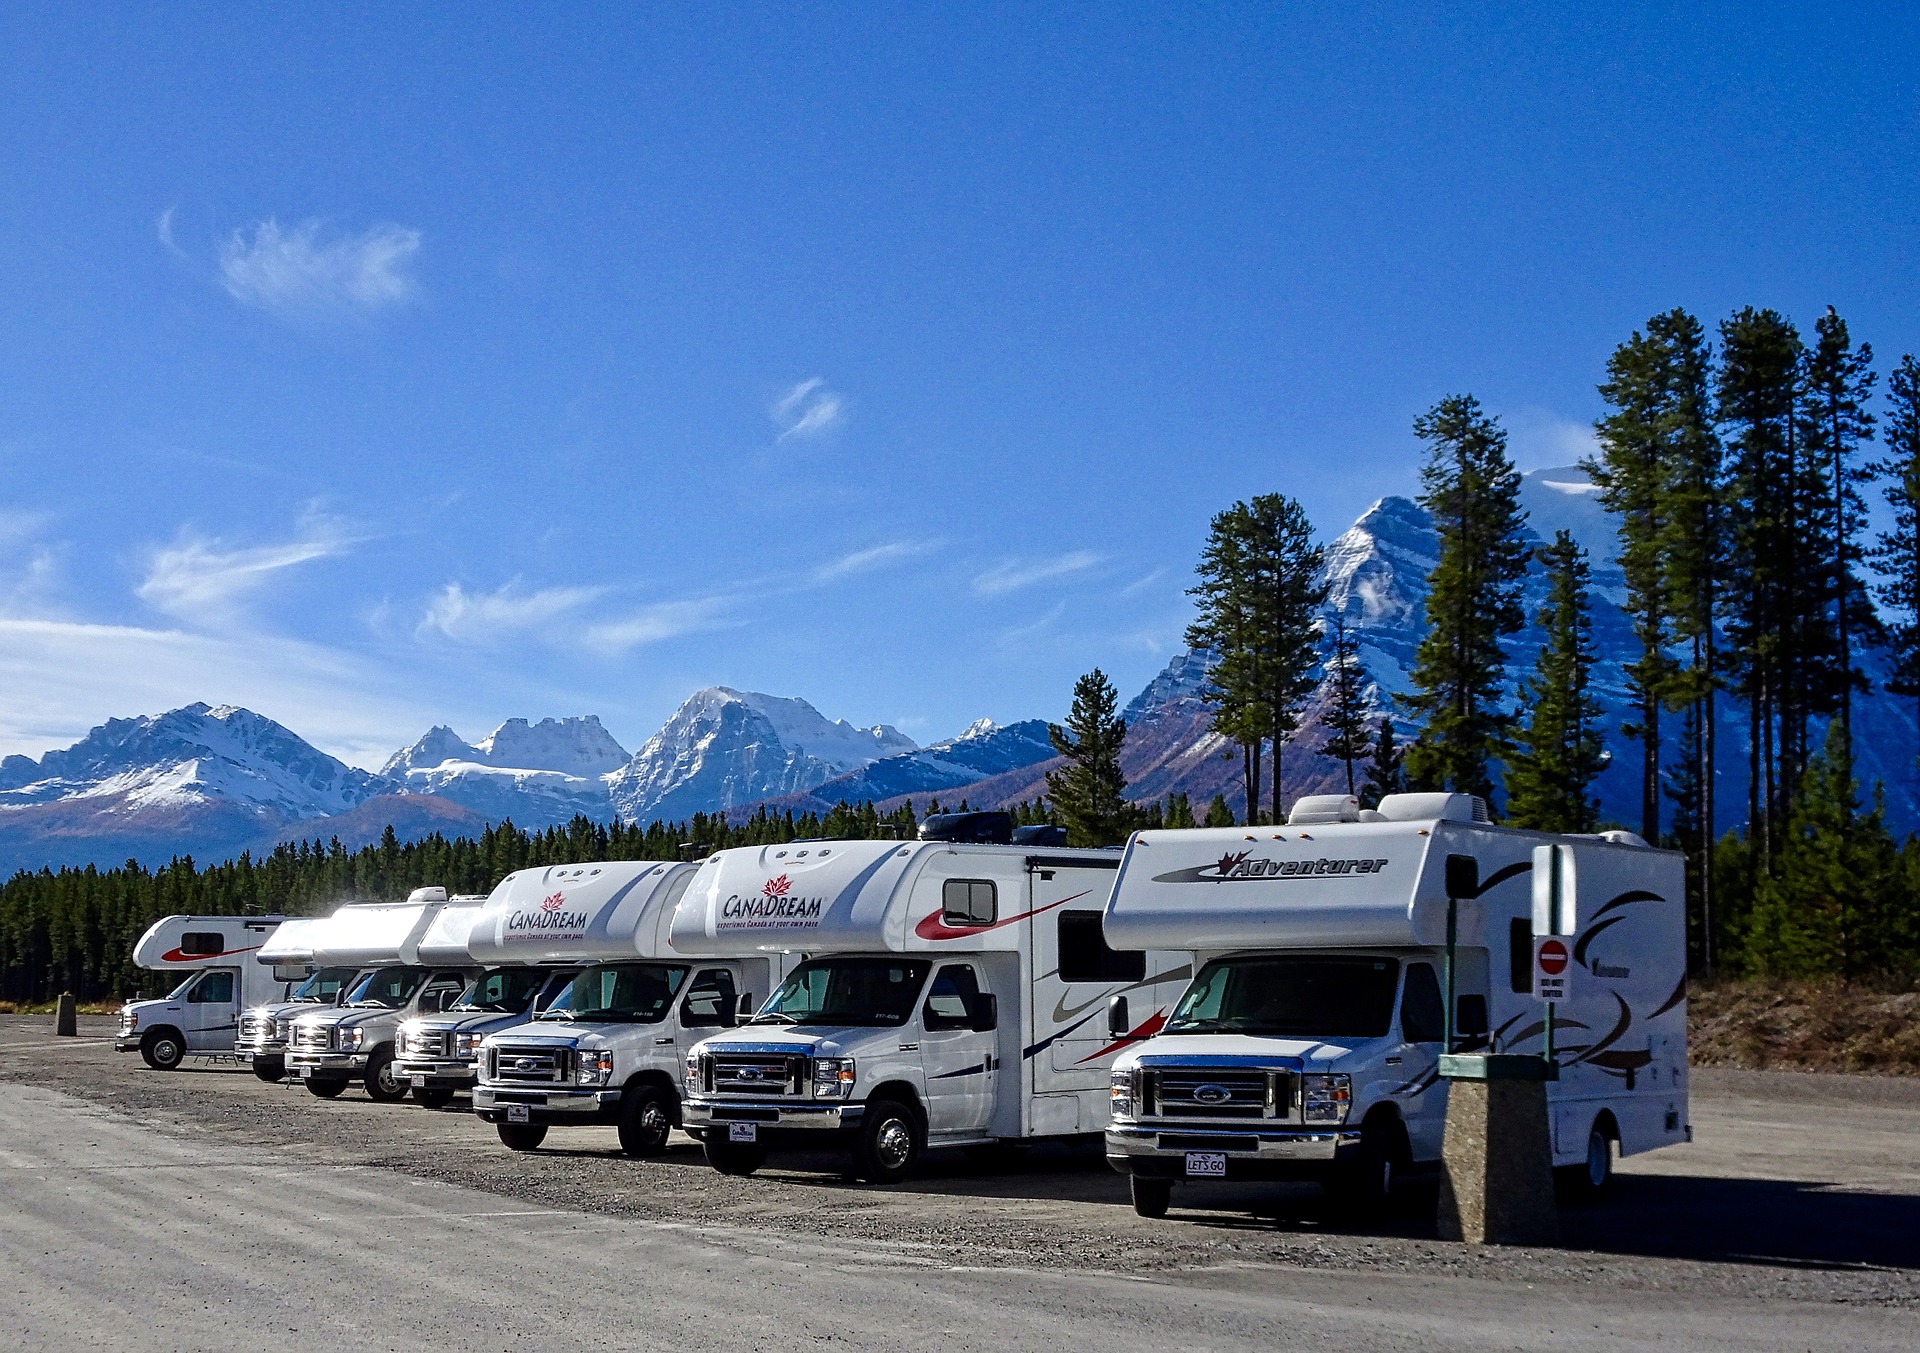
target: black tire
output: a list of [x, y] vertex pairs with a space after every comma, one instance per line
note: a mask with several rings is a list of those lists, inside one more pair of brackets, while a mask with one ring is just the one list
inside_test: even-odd
[[1328, 1181], [1332, 1195], [1345, 1208], [1361, 1218], [1376, 1218], [1389, 1209], [1394, 1185], [1407, 1157], [1403, 1129], [1397, 1120], [1377, 1117], [1363, 1124], [1358, 1149], [1351, 1158], [1338, 1164]]
[[549, 1128], [544, 1124], [511, 1124], [502, 1122], [495, 1125], [501, 1142], [510, 1149], [519, 1152], [529, 1152], [538, 1148], [546, 1138]]
[[149, 1067], [157, 1070], [170, 1071], [177, 1069], [185, 1058], [186, 1050], [182, 1037], [172, 1029], [164, 1028], [150, 1031], [142, 1040], [140, 1051], [143, 1059]]
[[1593, 1203], [1604, 1199], [1612, 1190], [1614, 1178], [1615, 1140], [1606, 1121], [1596, 1121], [1589, 1130], [1585, 1163], [1557, 1169], [1555, 1173], [1559, 1191], [1567, 1200], [1580, 1203]]
[[412, 1097], [425, 1108], [436, 1110], [446, 1107], [454, 1098], [454, 1091], [447, 1087], [437, 1087], [421, 1086], [412, 1088]]
[[285, 1069], [283, 1060], [262, 1058], [253, 1060], [252, 1071], [256, 1077], [267, 1082], [276, 1082], [284, 1078]]
[[637, 1157], [655, 1156], [664, 1151], [675, 1119], [675, 1105], [671, 1094], [656, 1086], [639, 1086], [628, 1089], [622, 1099], [617, 1127], [621, 1150], [627, 1155]]
[[703, 1142], [703, 1150], [708, 1164], [719, 1173], [739, 1177], [750, 1176], [764, 1165], [767, 1153], [765, 1147], [757, 1143], [734, 1143], [724, 1139], [725, 1127], [714, 1129], [715, 1134]]
[[368, 1097], [376, 1102], [391, 1103], [404, 1099], [409, 1091], [409, 1085], [395, 1074], [392, 1054], [384, 1050], [376, 1050], [370, 1057], [363, 1080], [363, 1084]]
[[327, 1099], [336, 1098], [344, 1092], [348, 1083], [346, 1080], [337, 1078], [320, 1078], [308, 1077], [305, 1083], [309, 1092], [315, 1096]]
[[912, 1108], [895, 1100], [882, 1099], [868, 1102], [852, 1152], [852, 1169], [857, 1178], [873, 1184], [893, 1184], [905, 1179], [912, 1172], [924, 1148], [924, 1132], [917, 1114]]
[[1170, 1206], [1171, 1180], [1148, 1178], [1133, 1174], [1130, 1178], [1130, 1190], [1133, 1209], [1142, 1217], [1157, 1219], [1165, 1217]]

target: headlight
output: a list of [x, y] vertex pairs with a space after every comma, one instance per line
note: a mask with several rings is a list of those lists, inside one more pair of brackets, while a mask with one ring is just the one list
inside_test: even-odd
[[1110, 1111], [1114, 1118], [1129, 1118], [1133, 1116], [1135, 1103], [1134, 1074], [1131, 1070], [1114, 1069], [1111, 1074], [1110, 1085]]
[[482, 1044], [486, 1036], [485, 1032], [464, 1032], [456, 1034], [454, 1048], [456, 1056], [466, 1057], [479, 1057]]
[[1350, 1076], [1343, 1074], [1314, 1074], [1301, 1076], [1303, 1121], [1307, 1123], [1343, 1123], [1351, 1102]]
[[133, 1032], [137, 1026], [137, 1015], [131, 1012], [125, 1012], [122, 1016], [122, 1031], [128, 1033]]
[[578, 1051], [575, 1078], [577, 1084], [588, 1085], [606, 1084], [612, 1078], [615, 1056], [611, 1050]]
[[354, 1026], [353, 1028], [335, 1028], [335, 1045], [338, 1050], [349, 1052], [358, 1050], [364, 1043], [366, 1030]]
[[812, 1093], [814, 1098], [833, 1099], [845, 1099], [851, 1096], [855, 1079], [855, 1068], [853, 1058], [815, 1058], [812, 1067]]
[[686, 1094], [690, 1096], [697, 1094], [701, 1090], [700, 1056], [697, 1052], [688, 1054], [685, 1064], [684, 1075], [684, 1085]]

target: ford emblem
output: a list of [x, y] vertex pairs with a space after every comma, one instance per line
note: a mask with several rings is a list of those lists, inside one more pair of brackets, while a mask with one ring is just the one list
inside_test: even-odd
[[1197, 1087], [1192, 1094], [1195, 1102], [1207, 1105], [1219, 1105], [1228, 1102], [1232, 1093], [1224, 1086], [1212, 1082]]
[[528, 1071], [533, 1070], [536, 1064], [534, 1060], [530, 1058], [521, 1058], [516, 1060], [515, 1065], [515, 1070]]
[[759, 1081], [763, 1075], [758, 1067], [744, 1067], [739, 1070], [738, 1079], [742, 1081]]

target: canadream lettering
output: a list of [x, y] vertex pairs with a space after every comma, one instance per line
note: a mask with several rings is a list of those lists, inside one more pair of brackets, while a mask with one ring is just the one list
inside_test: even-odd
[[794, 922], [818, 921], [824, 904], [823, 898], [734, 894], [722, 904], [721, 917], [729, 921], [771, 921]]
[[508, 932], [544, 932], [578, 930], [583, 932], [589, 923], [586, 913], [578, 911], [531, 912], [517, 911], [509, 914], [506, 925]]

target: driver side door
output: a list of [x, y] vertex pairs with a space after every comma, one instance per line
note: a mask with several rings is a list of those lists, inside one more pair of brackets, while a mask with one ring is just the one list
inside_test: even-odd
[[238, 1008], [237, 974], [229, 969], [214, 969], [202, 973], [187, 996], [185, 1033], [189, 1051], [231, 1051], [237, 1034]]
[[991, 1120], [998, 1077], [996, 1033], [973, 1028], [985, 992], [978, 969], [971, 963], [946, 962], [935, 970], [922, 1005], [921, 1057], [928, 1097], [929, 1133], [933, 1136], [982, 1133]]

